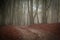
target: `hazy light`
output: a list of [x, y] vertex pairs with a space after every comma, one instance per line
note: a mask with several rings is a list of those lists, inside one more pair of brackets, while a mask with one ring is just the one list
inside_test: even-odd
[[[38, 12], [42, 10], [41, 9], [42, 5], [39, 5], [38, 10]], [[36, 9], [36, 6], [33, 6], [33, 11], [37, 10]]]

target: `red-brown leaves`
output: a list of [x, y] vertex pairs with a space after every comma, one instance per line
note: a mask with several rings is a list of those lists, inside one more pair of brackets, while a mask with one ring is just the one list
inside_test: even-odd
[[[60, 39], [60, 27], [60, 23], [53, 23], [51, 24], [35, 24], [27, 26], [11, 26], [13, 25], [9, 26], [8, 24], [8, 26], [4, 26], [0, 27], [0, 40], [58, 40]], [[58, 38], [59, 38], [59, 39], [58, 39]]]

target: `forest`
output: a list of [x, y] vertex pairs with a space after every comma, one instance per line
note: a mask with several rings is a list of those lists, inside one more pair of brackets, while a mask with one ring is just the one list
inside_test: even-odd
[[33, 24], [46, 23], [56, 23], [60, 22], [60, 0], [1, 0], [0, 3], [0, 25], [28, 25]]
[[60, 40], [60, 0], [0, 0], [0, 40]]

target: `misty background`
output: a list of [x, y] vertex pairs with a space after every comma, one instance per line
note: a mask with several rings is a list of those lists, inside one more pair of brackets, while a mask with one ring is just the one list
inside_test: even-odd
[[56, 23], [60, 22], [60, 0], [0, 0], [0, 25], [28, 25], [33, 24], [46, 23]]

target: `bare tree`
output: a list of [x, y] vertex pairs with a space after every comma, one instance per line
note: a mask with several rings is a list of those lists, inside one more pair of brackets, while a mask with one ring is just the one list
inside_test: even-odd
[[33, 0], [30, 0], [30, 4], [31, 8], [30, 13], [30, 24], [34, 24], [33, 12]]
[[47, 8], [46, 9], [47, 5], [47, 0], [42, 0], [42, 12], [43, 14], [42, 19], [42, 23], [47, 23], [47, 18], [46, 14]]
[[38, 10], [39, 4], [39, 0], [36, 0], [36, 11], [35, 15], [37, 15], [37, 20], [39, 24], [38, 14]]

